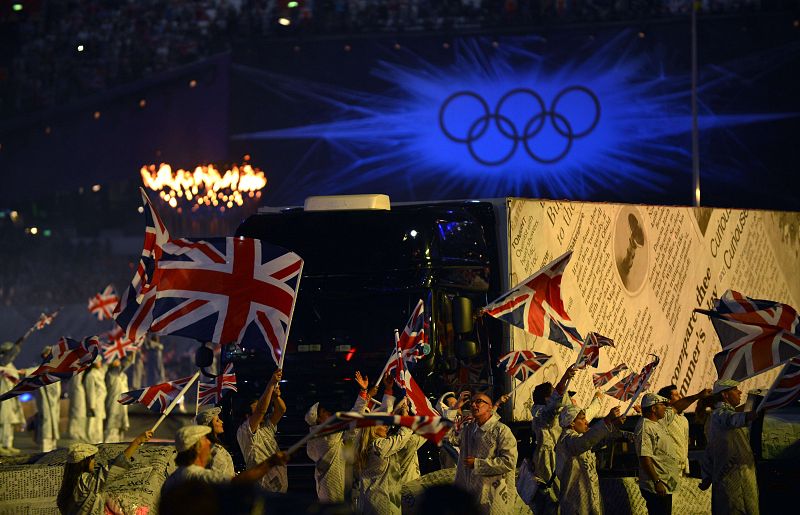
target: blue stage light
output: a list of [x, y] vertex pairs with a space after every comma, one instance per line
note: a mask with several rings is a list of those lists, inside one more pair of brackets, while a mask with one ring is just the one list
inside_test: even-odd
[[[269, 74], [269, 88], [323, 106], [327, 119], [318, 123], [235, 135], [236, 140], [310, 139], [326, 141], [332, 150], [330, 166], [313, 178], [316, 193], [339, 192], [401, 179], [426, 187], [425, 198], [447, 197], [454, 185], [476, 198], [519, 194], [589, 199], [596, 190], [618, 185], [620, 189], [661, 192], [678, 181], [686, 181], [688, 204], [691, 176], [691, 94], [689, 73], [666, 75], [658, 56], [646, 53], [636, 31], [623, 31], [603, 44], [593, 46], [567, 61], [530, 50], [543, 41], [542, 37], [510, 38], [495, 46], [490, 39], [468, 38], [455, 40], [453, 63], [445, 67], [406, 52], [400, 60], [379, 62], [371, 73], [392, 86], [380, 93], [331, 88], [298, 78]], [[716, 114], [701, 102], [704, 96], [713, 96], [723, 70], [701, 76], [699, 130], [721, 129], [795, 116], [797, 113], [758, 113]], [[706, 163], [704, 177], [732, 173]]]

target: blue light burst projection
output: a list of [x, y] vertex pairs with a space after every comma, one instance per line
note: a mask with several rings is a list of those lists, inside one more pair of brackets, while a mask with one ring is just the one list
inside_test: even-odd
[[[618, 188], [633, 191], [659, 191], [685, 180], [688, 204], [691, 172], [690, 74], [667, 75], [662, 59], [639, 49], [636, 34], [625, 30], [601, 45], [596, 43], [572, 50], [570, 60], [533, 50], [544, 46], [539, 37], [511, 38], [495, 45], [483, 38], [465, 38], [454, 42], [452, 63], [442, 66], [407, 51], [375, 64], [370, 73], [388, 86], [378, 93], [342, 88], [242, 67], [238, 69], [266, 90], [290, 101], [302, 101], [307, 112], [317, 105], [325, 118], [308, 124], [233, 135], [237, 141], [303, 139], [327, 143], [331, 158], [324, 170], [303, 169], [307, 159], [298, 160], [297, 168], [306, 174], [306, 185], [316, 194], [360, 191], [392, 181], [407, 181], [409, 189], [425, 190], [421, 198], [451, 198], [455, 194], [483, 197], [514, 195], [590, 199], [597, 190]], [[700, 130], [717, 130], [789, 117], [795, 113], [714, 113], [701, 103]], [[703, 75], [699, 88], [701, 99], [736, 78], [736, 71], [717, 69]], [[705, 178], [724, 173], [709, 164], [703, 171]], [[307, 152], [319, 152], [319, 146], [313, 144]]]

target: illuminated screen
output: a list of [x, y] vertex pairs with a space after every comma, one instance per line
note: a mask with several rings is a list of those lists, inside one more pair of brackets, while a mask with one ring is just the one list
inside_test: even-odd
[[[345, 50], [339, 42], [288, 47], [270, 60], [239, 65], [234, 68], [232, 146], [251, 153], [273, 178], [265, 197], [272, 205], [299, 203], [308, 195], [375, 192], [388, 193], [395, 200], [516, 196], [677, 204], [692, 203], [691, 75], [688, 24], [683, 22], [644, 32], [629, 28], [600, 34], [575, 31], [558, 34], [496, 37], [420, 38], [398, 45], [392, 40], [358, 40]], [[698, 85], [698, 124], [700, 148], [701, 191], [706, 204], [797, 208], [797, 193], [780, 186], [780, 177], [793, 170], [798, 150], [776, 142], [799, 130], [797, 95], [769, 96], [779, 82], [785, 92], [800, 85], [795, 70], [800, 62], [798, 43], [771, 40], [764, 49], [753, 44], [714, 41], [714, 32], [704, 26]], [[719, 38], [740, 28], [732, 23], [713, 28]], [[760, 182], [741, 191], [755, 177]]]

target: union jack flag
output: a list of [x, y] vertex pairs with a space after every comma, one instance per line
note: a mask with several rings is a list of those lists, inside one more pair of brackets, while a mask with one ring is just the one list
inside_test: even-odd
[[605, 391], [605, 394], [622, 401], [626, 401], [633, 397], [637, 389], [633, 385], [638, 375], [634, 372], [633, 372], [616, 383], [612, 387]]
[[660, 362], [659, 358], [654, 356], [655, 360], [644, 366], [639, 373], [632, 373], [617, 383], [604, 393], [623, 401], [633, 399], [650, 386], [649, 380], [655, 368]]
[[41, 313], [39, 318], [26, 332], [22, 339], [22, 340], [26, 340], [32, 333], [38, 330], [41, 330], [52, 322], [55, 317], [56, 317], [60, 310], [56, 310], [50, 314]]
[[432, 417], [439, 415], [434, 409], [430, 401], [420, 386], [416, 382], [411, 374], [407, 369], [403, 369], [401, 379], [400, 386], [404, 388], [406, 397], [411, 406], [413, 412], [417, 415]]
[[119, 301], [119, 298], [114, 291], [113, 285], [109, 284], [103, 291], [94, 295], [88, 302], [88, 308], [89, 312], [97, 316], [98, 320], [111, 319], [113, 318], [113, 312]]
[[572, 251], [568, 251], [487, 306], [483, 308], [483, 312], [510, 324], [521, 328], [537, 336], [544, 337], [572, 349], [574, 344], [582, 345], [583, 339], [571, 321], [564, 307], [561, 295], [561, 283], [564, 271], [572, 255]]
[[439, 445], [454, 423], [444, 417], [436, 416], [407, 416], [350, 412], [338, 412], [325, 422], [314, 436], [319, 437], [351, 429], [369, 427], [380, 425], [396, 425], [409, 428], [415, 433]]
[[429, 400], [406, 367], [406, 362], [416, 362], [427, 354], [425, 347], [427, 343], [425, 328], [424, 302], [420, 299], [411, 314], [402, 334], [398, 336], [396, 331], [396, 345], [381, 373], [380, 378], [388, 373], [392, 373], [397, 384], [404, 390], [414, 412], [419, 415], [432, 416], [436, 414]]
[[84, 370], [90, 366], [99, 352], [100, 341], [96, 336], [84, 338], [80, 341], [65, 337], [60, 338], [56, 344], [51, 347], [51, 353], [49, 358], [45, 359], [41, 365], [30, 375], [37, 375], [41, 373], [54, 374], [60, 374], [67, 378], [74, 374]]
[[800, 337], [800, 319], [796, 310], [792, 306], [775, 301], [768, 300], [752, 299], [736, 291], [728, 290], [715, 302], [714, 311], [695, 310], [702, 313], [718, 315], [730, 320], [746, 324], [762, 326], [775, 326], [794, 334]]
[[60, 310], [57, 310], [49, 314], [42, 313], [37, 321], [34, 325], [34, 329], [38, 330], [42, 329], [51, 323], [58, 314]]
[[576, 364], [576, 369], [585, 369], [588, 365], [597, 368], [599, 362], [600, 348], [607, 346], [614, 347], [614, 341], [610, 338], [601, 335], [595, 332], [589, 332], [583, 346], [581, 355]]
[[13, 388], [0, 397], [0, 402], [19, 395], [68, 378], [87, 369], [97, 357], [99, 350], [99, 340], [95, 337], [86, 338], [80, 342], [64, 337], [51, 347], [51, 355], [39, 367], [30, 374], [19, 380]]
[[544, 366], [552, 356], [529, 350], [519, 350], [517, 351], [512, 351], [502, 356], [497, 365], [509, 375], [521, 381], [525, 381], [539, 369]]
[[405, 361], [417, 361], [426, 355], [424, 346], [427, 345], [427, 334], [425, 330], [426, 325], [424, 309], [424, 301], [420, 299], [414, 309], [403, 331], [400, 335], [397, 344]]
[[237, 392], [237, 383], [236, 376], [233, 369], [233, 363], [228, 363], [225, 368], [223, 373], [217, 377], [211, 382], [198, 382], [199, 389], [198, 398], [199, 405], [212, 404], [216, 405], [221, 402], [223, 393], [227, 390]]
[[593, 384], [595, 388], [599, 388], [607, 383], [614, 377], [620, 373], [629, 369], [626, 364], [623, 363], [618, 365], [612, 369], [606, 372], [602, 373], [593, 373]]
[[427, 342], [427, 336], [425, 330], [426, 325], [424, 310], [424, 301], [420, 299], [414, 309], [401, 335], [396, 338], [396, 345], [381, 373], [379, 377], [382, 378], [388, 373], [394, 373], [397, 381], [402, 380], [402, 370], [406, 362], [416, 362], [427, 354], [426, 350]]
[[158, 413], [163, 413], [169, 405], [179, 394], [182, 389], [194, 376], [190, 376], [173, 381], [158, 384], [141, 389], [131, 391], [121, 394], [117, 402], [127, 405], [135, 403], [140, 403], [152, 411]]
[[[303, 265], [302, 259], [292, 252], [251, 238], [171, 239], [165, 240], [154, 228], [156, 234], [153, 238], [153, 250], [148, 249], [149, 241], [146, 237], [143, 258], [147, 253], [153, 261], [152, 269], [146, 259], [141, 276], [138, 270], [128, 290], [126, 305], [117, 315], [117, 321], [134, 341], [147, 330], [157, 334], [172, 334], [215, 343], [240, 343], [244, 348], [267, 347], [277, 364], [283, 352]], [[158, 218], [145, 196], [145, 203], [151, 213], [149, 223]]]
[[714, 356], [714, 362], [720, 379], [731, 379], [742, 381], [778, 366], [800, 355], [800, 337], [776, 326], [760, 326], [741, 323], [713, 316], [714, 326], [718, 336], [723, 345], [723, 350]]
[[107, 338], [108, 342], [101, 344], [102, 348], [103, 357], [106, 362], [110, 362], [116, 359], [122, 359], [128, 354], [138, 351], [138, 344], [130, 340], [126, 337], [124, 331], [118, 327], [102, 335]]
[[794, 404], [800, 399], [800, 359], [796, 358], [786, 363], [767, 394], [758, 410], [773, 409], [777, 409]]

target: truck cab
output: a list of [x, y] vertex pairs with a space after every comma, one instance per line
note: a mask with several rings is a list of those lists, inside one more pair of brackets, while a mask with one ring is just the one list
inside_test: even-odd
[[[303, 257], [304, 264], [288, 340], [281, 391], [288, 410], [279, 430], [288, 444], [308, 431], [302, 415], [317, 400], [338, 410], [348, 410], [354, 402], [357, 389], [351, 380], [358, 369], [374, 384], [381, 379], [377, 377], [394, 348], [394, 329], [401, 331], [419, 299], [423, 299], [429, 319], [428, 336], [431, 352], [409, 369], [430, 398], [461, 388], [492, 390], [495, 382], [492, 367], [501, 353], [502, 327], [495, 319], [474, 321], [476, 310], [502, 293], [495, 213], [492, 202], [464, 201], [387, 205], [378, 209], [348, 202], [347, 209], [328, 208], [324, 198], [311, 206], [279, 209], [266, 208], [242, 222], [235, 235], [256, 238], [288, 249]], [[276, 366], [267, 352], [229, 349], [222, 360], [235, 362], [241, 396], [258, 396]]]

